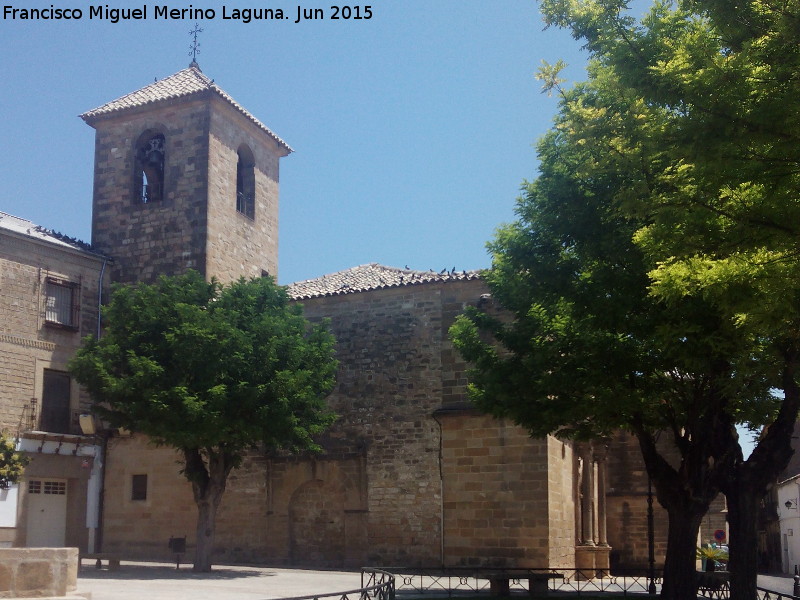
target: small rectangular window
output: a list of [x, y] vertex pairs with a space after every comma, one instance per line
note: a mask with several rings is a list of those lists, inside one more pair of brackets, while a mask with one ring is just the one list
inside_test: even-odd
[[66, 482], [62, 481], [44, 481], [44, 486], [43, 493], [53, 495], [66, 495]]
[[27, 492], [30, 494], [62, 495], [66, 495], [67, 491], [66, 481], [60, 480], [28, 480]]
[[147, 499], [147, 474], [136, 474], [132, 475], [131, 484], [131, 500], [136, 501], [142, 501]]
[[80, 288], [79, 284], [51, 277], [47, 277], [46, 282], [46, 295], [45, 320], [48, 325], [74, 330], [78, 330], [78, 324]]

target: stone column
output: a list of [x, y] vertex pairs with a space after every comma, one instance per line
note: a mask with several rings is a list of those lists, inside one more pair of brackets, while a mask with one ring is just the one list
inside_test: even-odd
[[595, 546], [594, 533], [595, 516], [594, 513], [594, 493], [595, 489], [594, 480], [594, 464], [592, 447], [590, 443], [581, 444], [580, 454], [583, 467], [581, 481], [581, 545], [586, 546]]
[[579, 581], [609, 576], [610, 554], [610, 547], [607, 540], [606, 503], [607, 482], [606, 477], [606, 446], [601, 443], [586, 443], [579, 446], [578, 450], [581, 461], [580, 494], [580, 542], [576, 549], [576, 576]]
[[604, 444], [595, 448], [595, 458], [597, 466], [597, 493], [598, 513], [597, 517], [598, 521], [598, 544], [601, 546], [608, 546], [607, 529], [607, 503], [606, 499], [607, 487], [607, 448]]
[[596, 576], [601, 577], [610, 576], [610, 553], [611, 549], [608, 543], [607, 530], [607, 503], [606, 499], [607, 489], [607, 446], [605, 442], [595, 445], [594, 452], [597, 471], [597, 496], [598, 544], [596, 548], [595, 560]]
[[579, 496], [580, 502], [580, 529], [579, 542], [575, 550], [576, 579], [581, 580], [589, 580], [595, 578], [595, 552], [596, 548], [593, 535], [594, 525], [593, 509], [594, 505], [594, 462], [592, 456], [591, 443], [577, 445], [577, 450], [580, 457], [581, 468], [579, 486], [580, 492]]

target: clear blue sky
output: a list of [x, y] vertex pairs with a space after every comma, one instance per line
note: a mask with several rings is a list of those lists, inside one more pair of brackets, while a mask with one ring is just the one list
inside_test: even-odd
[[[226, 6], [283, 8], [292, 18], [281, 21], [224, 21], [220, 2], [194, 2], [194, 8], [215, 8], [216, 19], [201, 21], [199, 62], [201, 69], [297, 151], [281, 163], [279, 282], [288, 283], [370, 262], [420, 269], [474, 269], [490, 266], [485, 246], [497, 225], [513, 219], [513, 204], [522, 181], [536, 176], [535, 141], [550, 127], [557, 101], [542, 94], [534, 75], [542, 60], [567, 59], [570, 77], [583, 78], [584, 57], [566, 31], [545, 30], [533, 0], [371, 0], [372, 19], [294, 22], [297, 3], [272, 0], [250, 3], [233, 0]], [[155, 20], [151, 3], [147, 20], [114, 23], [88, 18], [88, 3], [82, 0], [23, 1], [8, 4], [19, 7], [83, 8], [82, 21], [0, 20], [0, 139], [2, 144], [0, 210], [88, 241], [90, 233], [94, 131], [76, 115], [189, 66], [189, 34], [196, 20]], [[303, 8], [322, 8], [328, 17], [332, 2], [307, 1]], [[142, 7], [142, 3], [109, 0], [111, 8]]]

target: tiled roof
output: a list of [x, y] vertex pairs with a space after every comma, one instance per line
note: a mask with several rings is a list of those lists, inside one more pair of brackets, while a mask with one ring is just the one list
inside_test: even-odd
[[0, 211], [0, 229], [10, 231], [36, 240], [43, 241], [59, 246], [79, 251], [102, 256], [99, 252], [93, 251], [90, 244], [51, 230], [46, 229], [40, 226], [36, 225], [32, 222]]
[[145, 105], [188, 96], [200, 93], [208, 90], [217, 94], [254, 123], [288, 151], [292, 153], [292, 148], [283, 140], [275, 134], [210, 79], [202, 73], [195, 62], [189, 67], [137, 90], [80, 115], [83, 120], [90, 123], [98, 117]]
[[293, 283], [287, 286], [290, 296], [295, 299], [306, 299], [315, 297], [341, 295], [372, 290], [437, 282], [459, 281], [480, 279], [479, 271], [468, 271], [444, 270], [440, 272], [402, 269], [372, 263], [351, 268], [314, 279]]

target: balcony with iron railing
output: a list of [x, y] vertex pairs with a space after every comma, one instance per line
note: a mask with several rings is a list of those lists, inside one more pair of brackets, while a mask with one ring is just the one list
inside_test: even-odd
[[17, 433], [18, 438], [25, 433], [33, 431], [50, 433], [55, 434], [84, 435], [80, 423], [80, 415], [87, 412], [66, 407], [56, 407], [41, 406], [36, 399], [32, 399], [23, 409]]

